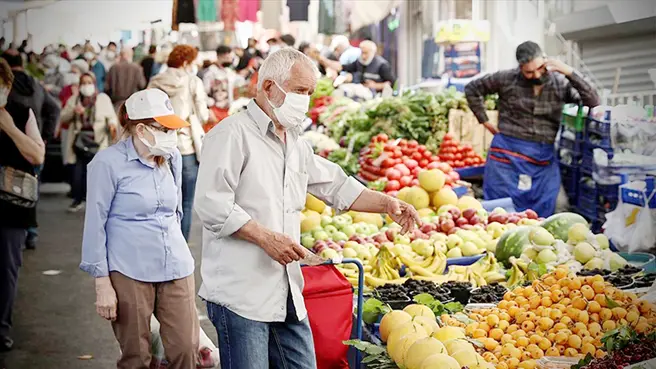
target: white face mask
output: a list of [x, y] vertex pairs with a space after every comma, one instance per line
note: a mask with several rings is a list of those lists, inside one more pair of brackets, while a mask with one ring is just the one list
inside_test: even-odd
[[85, 52], [84, 55], [85, 60], [90, 61], [90, 60], [94, 59], [95, 55], [93, 52]]
[[275, 85], [285, 94], [285, 99], [280, 107], [275, 107], [267, 97], [267, 100], [272, 107], [275, 115], [281, 125], [287, 129], [297, 127], [307, 118], [307, 113], [309, 109], [310, 100], [310, 96], [285, 91], [274, 81]]
[[83, 84], [85, 85], [81, 85], [79, 89], [81, 95], [87, 97], [94, 95], [96, 91], [95, 86], [92, 84]]
[[114, 60], [116, 56], [116, 53], [114, 51], [110, 50], [109, 49], [106, 53], [106, 58], [111, 61], [112, 60]]
[[8, 97], [10, 91], [8, 88], [4, 87], [0, 87], [0, 108], [4, 108], [5, 107], [7, 103]]
[[177, 134], [175, 130], [170, 130], [166, 132], [163, 132], [144, 125], [144, 128], [153, 136], [155, 143], [151, 145], [142, 135], [138, 137], [141, 142], [149, 149], [149, 153], [154, 156], [167, 156], [173, 153], [177, 147]]

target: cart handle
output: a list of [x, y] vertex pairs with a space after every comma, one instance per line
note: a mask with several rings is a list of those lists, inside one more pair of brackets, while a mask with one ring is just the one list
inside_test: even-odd
[[[346, 258], [340, 261], [334, 261], [330, 259], [320, 265], [354, 264], [355, 264], [359, 271], [358, 276], [357, 306], [356, 311], [356, 335], [358, 340], [362, 340], [363, 328], [363, 300], [364, 278], [364, 268], [360, 260], [351, 258]], [[357, 369], [361, 367], [360, 351], [355, 349], [355, 361]]]

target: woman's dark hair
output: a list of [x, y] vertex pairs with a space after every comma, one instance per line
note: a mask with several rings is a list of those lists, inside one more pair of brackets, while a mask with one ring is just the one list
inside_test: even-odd
[[229, 46], [225, 45], [219, 45], [216, 50], [217, 56], [219, 56], [231, 53], [232, 51], [232, 50]]
[[307, 42], [303, 42], [299, 45], [298, 49], [300, 52], [305, 53], [305, 50], [311, 46], [311, 44]]
[[8, 63], [8, 64], [11, 68], [22, 67], [23, 65], [23, 60], [20, 54], [14, 49], [10, 49], [6, 51], [0, 56]]
[[[133, 120], [128, 117], [127, 110], [124, 102], [120, 107], [118, 113], [119, 124], [120, 124], [123, 130], [123, 137], [131, 137], [134, 135], [136, 128], [138, 124], [143, 124], [147, 126], [151, 126], [156, 121], [152, 118], [142, 119], [137, 119]], [[157, 166], [163, 165], [166, 159], [162, 156], [155, 156], [154, 159]]]
[[291, 47], [292, 47], [295, 45], [296, 41], [295, 37], [290, 34], [285, 34], [280, 37], [280, 40], [284, 42], [287, 45]]
[[538, 57], [544, 56], [540, 47], [537, 43], [530, 41], [526, 41], [519, 45], [516, 50], [516, 58], [519, 64], [522, 65], [527, 63]]
[[13, 83], [14, 79], [14, 75], [11, 69], [11, 68], [7, 62], [4, 58], [0, 58], [0, 85], [7, 87], [11, 87]]

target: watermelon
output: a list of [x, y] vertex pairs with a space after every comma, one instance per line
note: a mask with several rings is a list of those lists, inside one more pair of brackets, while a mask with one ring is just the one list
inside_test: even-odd
[[588, 227], [588, 222], [581, 215], [569, 212], [566, 212], [553, 215], [542, 222], [541, 226], [551, 233], [555, 238], [566, 242], [568, 239], [568, 230], [573, 224], [580, 223], [584, 224]]
[[510, 257], [520, 257], [525, 247], [530, 244], [529, 235], [534, 226], [521, 226], [505, 231], [498, 241], [495, 253], [497, 260], [503, 263], [508, 267], [510, 267]]

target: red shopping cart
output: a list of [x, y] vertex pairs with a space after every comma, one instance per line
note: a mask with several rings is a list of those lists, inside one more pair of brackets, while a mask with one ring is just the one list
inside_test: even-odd
[[[351, 338], [353, 313], [353, 287], [335, 267], [332, 260], [318, 266], [303, 266], [302, 270], [304, 275], [305, 283], [303, 294], [313, 335], [318, 369], [350, 369], [347, 357], [349, 348], [342, 342]], [[362, 306], [363, 300], [364, 272], [362, 264], [356, 259], [344, 259], [340, 264], [355, 264], [359, 271], [356, 314], [356, 339], [362, 339]], [[356, 350], [355, 357], [355, 368], [360, 369], [360, 353]]]

